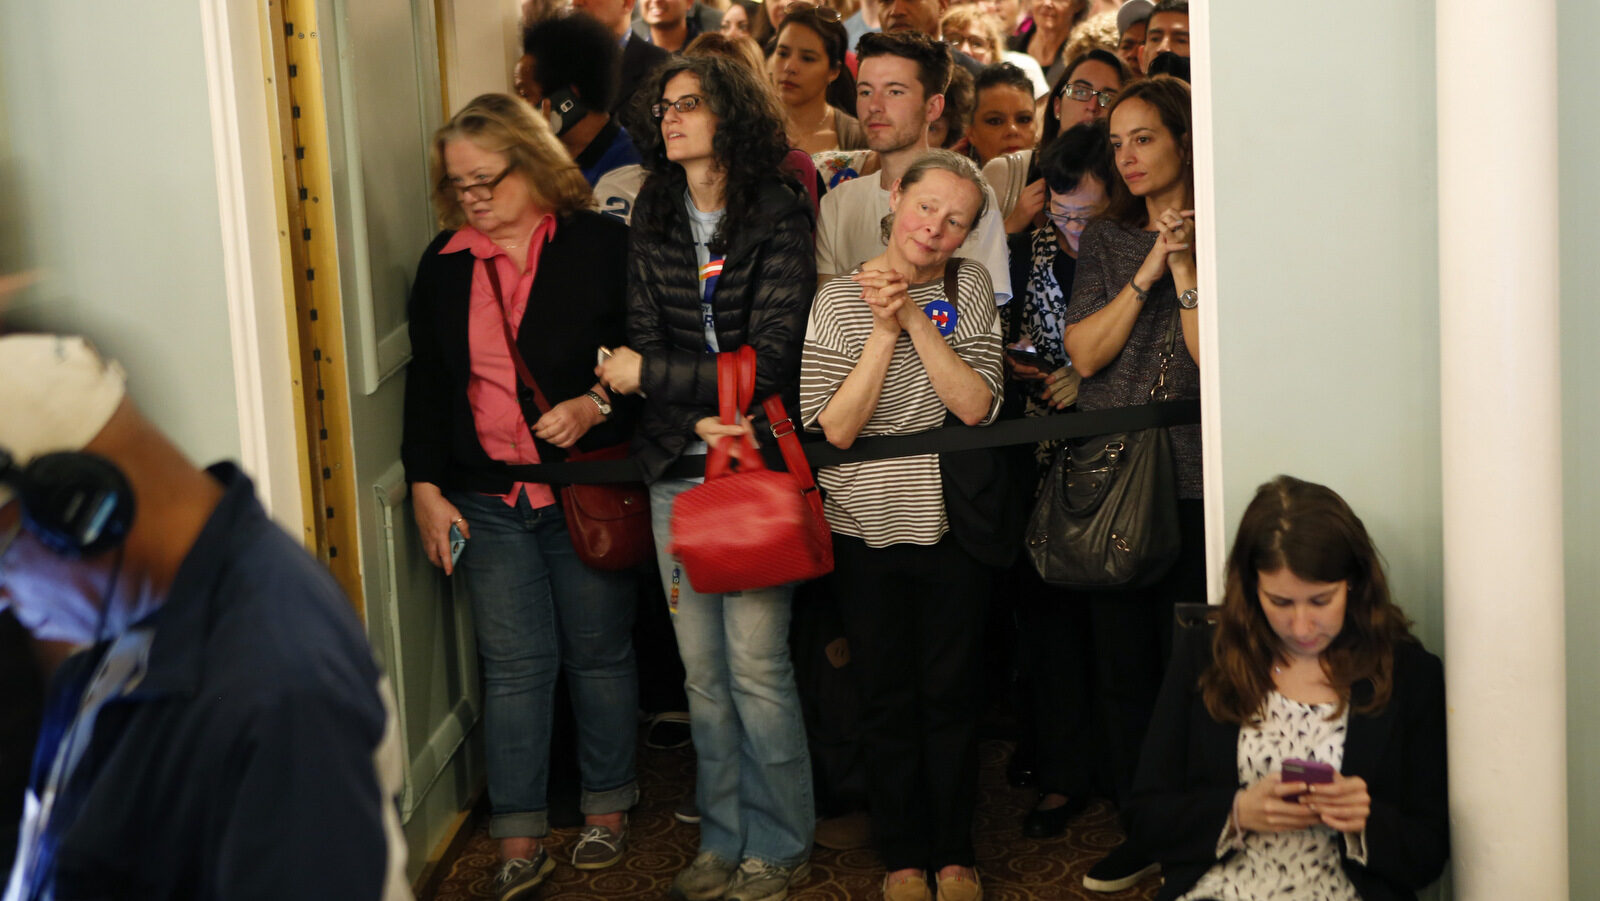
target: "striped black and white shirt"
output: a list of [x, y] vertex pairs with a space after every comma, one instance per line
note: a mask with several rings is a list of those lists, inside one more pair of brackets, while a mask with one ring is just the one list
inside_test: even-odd
[[[949, 531], [936, 453], [820, 467], [816, 476], [825, 493], [825, 513], [834, 532], [859, 538], [873, 548], [902, 543], [933, 545]], [[874, 323], [871, 308], [861, 299], [861, 287], [849, 278], [837, 278], [821, 287], [811, 310], [802, 360], [800, 401], [803, 421], [810, 428], [858, 361]], [[946, 299], [943, 278], [910, 287], [909, 296], [936, 323], [955, 352], [985, 380], [993, 397], [985, 424], [997, 415], [1003, 394], [1002, 343], [991, 280], [983, 264], [962, 259], [958, 273], [957, 299]], [[916, 434], [941, 426], [948, 411], [935, 391], [908, 334], [899, 335], [876, 409], [859, 436]]]

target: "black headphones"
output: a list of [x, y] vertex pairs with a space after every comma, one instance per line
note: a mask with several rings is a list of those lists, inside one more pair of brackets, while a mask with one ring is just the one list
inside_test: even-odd
[[23, 527], [34, 537], [57, 554], [73, 559], [95, 555], [119, 546], [132, 526], [135, 512], [134, 494], [127, 478], [115, 464], [102, 456], [80, 452], [58, 452], [41, 455], [19, 468], [10, 452], [0, 447], [0, 483], [14, 487], [22, 506]]

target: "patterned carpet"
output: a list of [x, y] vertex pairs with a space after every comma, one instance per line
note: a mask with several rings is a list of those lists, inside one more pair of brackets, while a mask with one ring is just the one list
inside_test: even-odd
[[[1008, 745], [1000, 741], [985, 741], [981, 749], [982, 766], [976, 828], [979, 867], [988, 901], [1061, 901], [1086, 898], [1122, 901], [1152, 898], [1158, 883], [1153, 879], [1119, 894], [1095, 894], [1081, 888], [1081, 878], [1094, 861], [1121, 841], [1121, 831], [1109, 806], [1097, 802], [1061, 837], [1045, 840], [1024, 839], [1019, 826], [1033, 791], [1012, 789], [1003, 778]], [[542, 889], [544, 900], [663, 899], [674, 874], [692, 858], [698, 841], [698, 828], [676, 822], [670, 812], [693, 781], [693, 757], [689, 750], [665, 751], [642, 749], [639, 762], [643, 799], [633, 813], [629, 851], [622, 864], [606, 870], [584, 874], [565, 863], [564, 851], [576, 840], [577, 829], [556, 830], [549, 845], [558, 866]], [[809, 878], [789, 896], [797, 901], [876, 901], [883, 873], [872, 850], [840, 852], [816, 848]], [[485, 901], [494, 897], [492, 881], [496, 864], [495, 844], [481, 821], [459, 857], [453, 862], [432, 901]]]

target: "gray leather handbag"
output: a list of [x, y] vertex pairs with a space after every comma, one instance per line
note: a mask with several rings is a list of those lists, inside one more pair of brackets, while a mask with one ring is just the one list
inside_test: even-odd
[[[1025, 536], [1027, 554], [1043, 580], [1051, 585], [1087, 589], [1144, 587], [1158, 581], [1175, 563], [1181, 548], [1171, 447], [1167, 427], [1156, 427], [1070, 441], [1058, 451], [1032, 513]], [[1179, 313], [1174, 307], [1150, 400], [1165, 400], [1167, 369], [1175, 349]]]

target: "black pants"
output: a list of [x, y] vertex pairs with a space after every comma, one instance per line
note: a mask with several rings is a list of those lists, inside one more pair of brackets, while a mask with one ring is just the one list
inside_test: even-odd
[[1177, 502], [1182, 548], [1178, 560], [1160, 581], [1143, 589], [1059, 592], [1030, 605], [1029, 639], [1034, 643], [1033, 653], [1040, 789], [1070, 795], [1088, 792], [1094, 770], [1104, 773], [1115, 803], [1126, 804], [1148, 724], [1171, 652], [1174, 604], [1205, 601], [1205, 573], [1203, 501], [1184, 500]]
[[876, 844], [887, 870], [975, 865], [971, 832], [977, 793], [977, 724], [981, 699], [980, 656], [988, 572], [949, 536], [934, 546], [900, 544], [872, 549], [859, 539], [835, 535], [835, 582], [862, 701], [862, 737], [870, 780], [868, 794]]

